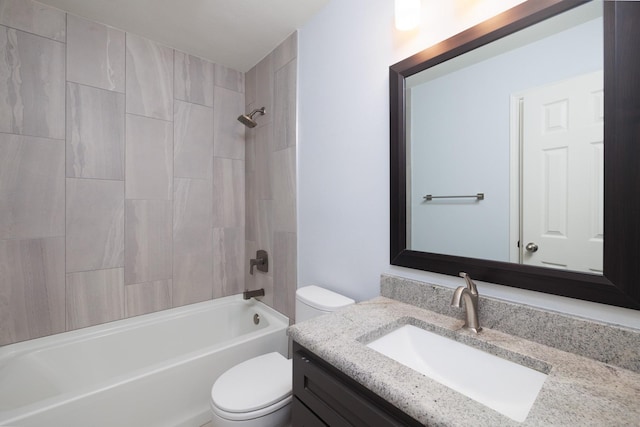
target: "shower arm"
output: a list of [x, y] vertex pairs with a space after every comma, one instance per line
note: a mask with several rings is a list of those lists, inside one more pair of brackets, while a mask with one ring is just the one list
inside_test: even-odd
[[249, 118], [253, 118], [253, 117], [256, 113], [260, 113], [260, 115], [265, 115], [265, 107], [260, 107], [262, 108], [255, 109], [249, 114]]

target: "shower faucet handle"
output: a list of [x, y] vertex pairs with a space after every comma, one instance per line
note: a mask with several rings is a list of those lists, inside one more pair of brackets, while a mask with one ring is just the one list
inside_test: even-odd
[[258, 250], [256, 254], [256, 258], [250, 260], [250, 274], [253, 275], [253, 271], [254, 265], [259, 270], [257, 271], [268, 272], [268, 253], [264, 250]]

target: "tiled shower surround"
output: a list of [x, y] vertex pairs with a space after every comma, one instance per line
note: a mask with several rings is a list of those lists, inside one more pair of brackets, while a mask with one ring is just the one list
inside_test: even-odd
[[[249, 245], [260, 244], [270, 251], [272, 267], [270, 275], [251, 276], [268, 290], [265, 301], [292, 317], [295, 272], [295, 34], [250, 72], [246, 101], [244, 74], [180, 52], [155, 42], [27, 0], [0, 0], [0, 345], [19, 341], [242, 292], [248, 270]], [[260, 128], [246, 130], [235, 118], [254, 102], [268, 104]], [[269, 193], [256, 190], [257, 180]]]
[[258, 125], [246, 132], [246, 247], [246, 259], [255, 258], [257, 249], [266, 249], [270, 257], [269, 271], [265, 274], [257, 272], [252, 276], [245, 267], [247, 285], [250, 289], [263, 288], [267, 291], [263, 301], [293, 320], [295, 311], [295, 293], [297, 285], [296, 267], [297, 253], [296, 180], [296, 143], [297, 139], [296, 120], [297, 35], [293, 34], [271, 53], [245, 74], [246, 100], [246, 112], [265, 106], [267, 114], [253, 116]]

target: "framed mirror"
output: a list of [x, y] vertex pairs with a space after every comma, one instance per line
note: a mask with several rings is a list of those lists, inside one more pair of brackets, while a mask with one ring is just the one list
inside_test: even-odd
[[[478, 280], [636, 309], [640, 309], [640, 203], [635, 199], [640, 192], [640, 99], [640, 60], [636, 53], [640, 35], [640, 2], [588, 0], [530, 0], [390, 67], [391, 239], [391, 264], [452, 275], [464, 270]], [[587, 140], [586, 163], [573, 163], [579, 149], [567, 147], [572, 139], [567, 130], [579, 121], [575, 112], [582, 109], [588, 122], [574, 140]], [[548, 137], [561, 144], [538, 152], [530, 150]], [[577, 234], [576, 223], [589, 230], [586, 239], [566, 243]], [[567, 91], [589, 95], [575, 101]], [[560, 244], [554, 256], [548, 248]]]

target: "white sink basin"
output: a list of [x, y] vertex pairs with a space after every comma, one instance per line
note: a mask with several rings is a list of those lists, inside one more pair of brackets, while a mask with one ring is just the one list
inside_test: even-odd
[[543, 373], [485, 352], [442, 336], [411, 325], [405, 325], [368, 344], [367, 346], [398, 362], [415, 370], [420, 373], [489, 407], [516, 421], [524, 422], [547, 376]]

